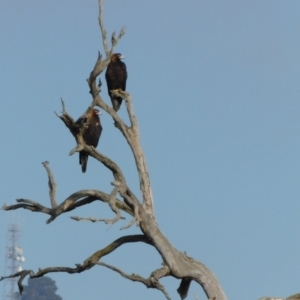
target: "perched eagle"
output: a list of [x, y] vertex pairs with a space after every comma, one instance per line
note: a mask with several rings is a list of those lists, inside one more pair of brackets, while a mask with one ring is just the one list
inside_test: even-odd
[[[100, 136], [102, 131], [102, 127], [100, 122], [99, 115], [101, 114], [99, 110], [97, 109], [92, 109], [86, 116], [85, 122], [86, 127], [83, 132], [83, 138], [86, 144], [90, 146], [97, 147]], [[80, 151], [79, 156], [79, 162], [82, 168], [82, 172], [85, 173], [86, 171], [88, 158], [88, 154], [84, 151]]]
[[111, 56], [111, 59], [107, 67], [107, 69], [105, 75], [106, 80], [108, 89], [108, 93], [111, 99], [112, 104], [114, 111], [118, 111], [120, 107], [122, 102], [122, 98], [112, 95], [111, 90], [122, 89], [120, 90], [125, 91], [126, 89], [127, 72], [125, 63], [124, 63], [120, 60], [124, 58], [120, 53], [116, 53]]

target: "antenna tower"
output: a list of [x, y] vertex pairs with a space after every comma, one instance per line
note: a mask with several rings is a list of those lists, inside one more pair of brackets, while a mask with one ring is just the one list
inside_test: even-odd
[[[23, 254], [23, 250], [20, 245], [20, 232], [21, 234], [20, 218], [17, 219], [13, 213], [13, 217], [10, 213], [7, 220], [7, 236], [6, 240], [5, 263], [5, 276], [11, 275], [22, 270], [21, 264], [25, 261]], [[16, 293], [18, 290], [17, 286], [17, 282], [18, 278], [9, 278], [3, 281], [3, 300], [12, 300], [16, 299]]]

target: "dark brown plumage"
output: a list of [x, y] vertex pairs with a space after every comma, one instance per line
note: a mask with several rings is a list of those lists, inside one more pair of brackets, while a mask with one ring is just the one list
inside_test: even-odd
[[122, 101], [122, 97], [119, 97], [112, 95], [111, 90], [122, 89], [120, 90], [125, 91], [126, 89], [127, 72], [125, 63], [120, 60], [124, 58], [120, 53], [116, 53], [111, 56], [111, 59], [107, 67], [107, 69], [105, 75], [106, 80], [108, 89], [108, 93], [111, 99], [112, 105], [115, 111], [118, 111], [121, 105]]
[[[90, 146], [97, 147], [100, 136], [102, 131], [102, 127], [99, 119], [100, 111], [97, 109], [92, 109], [86, 116], [84, 123], [86, 123], [86, 127], [84, 130], [83, 134], [83, 138], [86, 144]], [[84, 151], [80, 151], [79, 156], [79, 162], [82, 168], [82, 172], [85, 173], [87, 168], [88, 154]]]

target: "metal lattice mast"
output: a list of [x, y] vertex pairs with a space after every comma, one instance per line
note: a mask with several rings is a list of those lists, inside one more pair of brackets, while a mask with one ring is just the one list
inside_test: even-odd
[[[20, 246], [20, 226], [17, 221], [13, 218], [9, 218], [7, 224], [7, 236], [6, 240], [5, 263], [5, 276], [13, 274], [22, 270], [21, 264], [25, 261], [23, 254], [23, 250]], [[14, 300], [16, 295], [17, 290], [17, 278], [10, 278], [4, 281], [3, 290], [3, 300]]]

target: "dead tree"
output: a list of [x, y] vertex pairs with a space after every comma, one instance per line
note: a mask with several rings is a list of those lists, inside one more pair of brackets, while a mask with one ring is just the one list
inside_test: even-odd
[[[108, 193], [97, 190], [79, 190], [57, 205], [56, 194], [56, 186], [48, 161], [42, 164], [46, 168], [49, 180], [50, 198], [51, 207], [46, 207], [34, 201], [27, 199], [17, 199], [17, 204], [9, 206], [3, 205], [2, 210], [13, 210], [21, 208], [36, 212], [41, 212], [50, 215], [47, 223], [54, 221], [59, 215], [95, 201], [101, 201], [107, 204], [115, 214], [114, 219], [102, 219], [88, 218], [90, 222], [102, 221], [108, 224], [113, 224], [122, 218], [121, 211], [132, 216], [132, 220], [123, 229], [127, 228], [135, 224], [140, 228], [142, 234], [134, 235], [124, 235], [85, 259], [83, 263], [74, 265], [77, 267], [52, 267], [40, 269], [36, 272], [29, 270], [25, 270], [0, 279], [11, 277], [18, 277], [19, 290], [22, 294], [22, 281], [27, 275], [33, 278], [39, 277], [52, 272], [66, 272], [72, 274], [86, 271], [95, 266], [103, 266], [116, 272], [127, 279], [143, 283], [146, 287], [158, 289], [169, 299], [171, 299], [164, 287], [160, 282], [160, 278], [170, 276], [180, 280], [180, 284], [177, 290], [182, 300], [186, 299], [191, 281], [195, 281], [201, 285], [208, 299], [227, 300], [226, 296], [214, 274], [204, 265], [200, 262], [175, 249], [158, 227], [153, 207], [153, 199], [148, 171], [143, 151], [140, 142], [138, 122], [135, 116], [130, 94], [122, 91], [114, 91], [115, 94], [120, 96], [124, 99], [129, 119], [129, 124], [125, 123], [114, 110], [111, 106], [106, 104], [100, 94], [101, 90], [96, 82], [98, 77], [106, 68], [116, 45], [125, 33], [123, 28], [118, 35], [112, 34], [110, 48], [107, 38], [107, 34], [103, 21], [103, 0], [99, 0], [99, 22], [105, 55], [104, 59], [100, 53], [87, 81], [92, 97], [92, 101], [90, 105], [80, 118], [76, 122], [68, 113], [62, 100], [62, 114], [58, 116], [69, 130], [76, 140], [76, 147], [70, 151], [70, 155], [83, 150], [105, 166], [111, 173], [113, 178], [112, 191]], [[96, 105], [112, 117], [116, 128], [122, 133], [133, 154], [139, 178], [141, 194], [140, 198], [133, 193], [128, 185], [121, 169], [112, 159], [104, 155], [84, 142], [82, 134], [85, 125], [84, 121], [87, 113]], [[103, 263], [102, 257], [109, 254], [125, 243], [143, 242], [155, 248], [163, 262], [162, 267], [153, 271], [147, 279], [137, 275], [128, 275], [116, 267]], [[79, 217], [71, 217], [75, 220], [83, 220]]]

